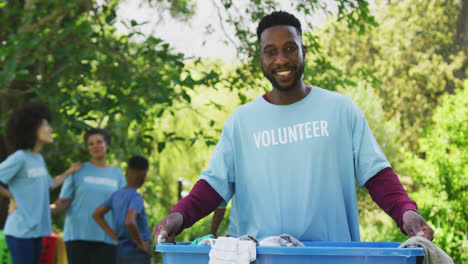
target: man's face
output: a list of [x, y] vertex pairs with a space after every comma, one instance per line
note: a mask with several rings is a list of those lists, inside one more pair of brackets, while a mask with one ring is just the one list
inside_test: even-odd
[[302, 44], [301, 37], [293, 26], [283, 25], [269, 27], [261, 33], [260, 52], [259, 56], [262, 70], [265, 77], [272, 83], [273, 87], [281, 91], [286, 91], [298, 87], [301, 81], [304, 70], [305, 55], [306, 49]]

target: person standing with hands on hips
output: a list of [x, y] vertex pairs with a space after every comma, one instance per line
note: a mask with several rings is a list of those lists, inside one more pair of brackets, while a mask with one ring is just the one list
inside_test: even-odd
[[42, 238], [51, 234], [52, 230], [49, 204], [50, 200], [49, 192], [61, 185], [68, 176], [81, 168], [81, 163], [74, 163], [63, 173], [51, 179], [43, 157], [40, 152], [45, 144], [53, 143], [52, 128], [49, 124], [52, 120], [52, 116], [49, 107], [38, 102], [24, 104], [15, 110], [10, 117], [7, 125], [6, 140], [16, 151], [0, 164], [0, 181], [8, 185], [8, 189], [0, 185], [0, 195], [11, 199], [10, 210], [4, 229], [7, 245], [12, 258], [13, 264], [38, 264], [41, 256], [42, 244]]
[[[133, 156], [128, 163], [128, 167], [126, 171], [127, 185], [123, 188], [113, 193], [111, 197], [95, 210], [93, 217], [100, 226], [114, 241], [118, 243], [117, 250], [117, 264], [150, 264], [152, 248], [151, 237], [145, 211], [143, 198], [136, 190], [145, 183], [148, 169], [148, 160], [141, 156]], [[109, 224], [104, 217], [110, 210], [116, 222], [115, 229], [110, 228]]]
[[[97, 224], [92, 217], [93, 211], [117, 190], [125, 186], [126, 182], [123, 174], [120, 168], [109, 165], [106, 160], [107, 154], [111, 145], [111, 138], [109, 133], [106, 129], [93, 128], [85, 132], [84, 139], [91, 157], [90, 161], [84, 163], [83, 168], [70, 176], [65, 182], [58, 199], [51, 206], [53, 214], [58, 214], [67, 211], [66, 215], [64, 229], [64, 238], [68, 262], [70, 264], [86, 264], [90, 263], [103, 264], [114, 264], [116, 260], [116, 244]], [[111, 215], [107, 215], [106, 220], [114, 227], [114, 222]]]
[[154, 237], [164, 237], [167, 242], [174, 241], [175, 235], [216, 209], [221, 202], [233, 199], [231, 223], [236, 227], [230, 236], [254, 235], [258, 240], [287, 233], [303, 241], [360, 241], [355, 181], [362, 187], [366, 187], [375, 202], [392, 217], [401, 231], [410, 236], [422, 236], [433, 240], [433, 230], [418, 213], [416, 203], [409, 198], [374, 137], [363, 114], [354, 102], [341, 94], [305, 84], [301, 78], [304, 72], [307, 48], [303, 45], [301, 24], [295, 16], [283, 11], [277, 11], [263, 17], [257, 28], [260, 64], [263, 74], [271, 82], [272, 90], [237, 108], [225, 123], [221, 136], [212, 154], [208, 168], [204, 170], [188, 196], [177, 203], [169, 214], [153, 228]]

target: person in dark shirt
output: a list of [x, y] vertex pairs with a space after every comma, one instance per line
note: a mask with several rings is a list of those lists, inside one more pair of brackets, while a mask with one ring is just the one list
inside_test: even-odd
[[[99, 225], [112, 239], [118, 243], [117, 250], [117, 264], [149, 264], [151, 259], [151, 252], [152, 246], [150, 233], [145, 212], [143, 197], [136, 190], [145, 183], [148, 167], [148, 163], [147, 159], [141, 156], [133, 156], [128, 163], [128, 169], [126, 170], [127, 184], [125, 187], [113, 193], [111, 197], [95, 210], [93, 217]], [[104, 216], [104, 215], [111, 210], [116, 223], [115, 231], [111, 229]]]

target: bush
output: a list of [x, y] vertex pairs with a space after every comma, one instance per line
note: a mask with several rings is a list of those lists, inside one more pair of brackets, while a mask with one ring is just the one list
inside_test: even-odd
[[410, 153], [404, 155], [408, 158], [400, 165], [405, 174], [411, 175], [416, 182], [417, 191], [413, 197], [418, 203], [420, 213], [434, 229], [435, 233], [434, 243], [443, 249], [453, 258], [456, 263], [468, 263], [468, 211], [466, 207], [468, 203], [468, 92], [468, 81], [465, 81], [465, 89], [459, 89], [452, 95], [445, 95], [442, 105], [436, 109], [432, 127], [428, 128], [419, 142], [421, 153], [420, 157]]

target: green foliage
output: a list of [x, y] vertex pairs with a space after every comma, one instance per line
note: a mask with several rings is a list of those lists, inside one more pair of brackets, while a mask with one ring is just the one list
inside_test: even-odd
[[[355, 86], [350, 86], [346, 88], [341, 88], [337, 91], [350, 97], [359, 107], [364, 114], [375, 137], [389, 161], [392, 165], [396, 164], [402, 160], [401, 140], [399, 136], [399, 119], [388, 120], [383, 109], [383, 101], [366, 81], [361, 81]], [[398, 229], [391, 218], [373, 202], [367, 190], [365, 188], [357, 190], [358, 200], [358, 206], [360, 221], [361, 240], [366, 241], [403, 241], [407, 239]], [[382, 230], [393, 235], [389, 238]], [[406, 177], [402, 179], [404, 185], [408, 180]]]
[[414, 197], [418, 202], [420, 212], [435, 229], [435, 235], [434, 242], [442, 248], [458, 263], [466, 263], [468, 259], [468, 212], [466, 208], [468, 203], [468, 82], [465, 82], [464, 89], [456, 90], [454, 95], [444, 95], [442, 106], [436, 109], [433, 119], [434, 124], [428, 129], [420, 141], [421, 149], [425, 156], [421, 158], [407, 152], [407, 158], [401, 166], [405, 173], [412, 176], [417, 183], [418, 191]]
[[[456, 90], [456, 94], [444, 96], [442, 105], [435, 110], [433, 125], [427, 128], [425, 134], [420, 140], [421, 147], [424, 151], [424, 157], [420, 157], [408, 151], [404, 153], [404, 160], [396, 164], [397, 170], [401, 171], [401, 179], [404, 186], [411, 186], [408, 190], [411, 198], [417, 202], [419, 208], [419, 212], [433, 228], [435, 232], [433, 242], [449, 254], [456, 263], [466, 263], [468, 259], [467, 251], [468, 247], [468, 217], [466, 209], [468, 193], [468, 150], [467, 146], [468, 120], [468, 82], [465, 82], [465, 89]], [[372, 241], [403, 241], [407, 239], [395, 226], [392, 219], [368, 205], [372, 202], [363, 195], [359, 197], [359, 204], [361, 223], [361, 234], [363, 240]]]
[[[125, 35], [117, 34], [112, 24], [115, 20], [118, 1], [107, 1], [107, 5], [97, 6], [85, 0], [51, 2], [47, 0], [35, 5], [6, 4], [0, 11], [0, 23], [2, 42], [0, 46], [0, 84], [2, 96], [0, 100], [3, 109], [12, 109], [18, 102], [37, 99], [47, 102], [54, 112], [54, 126], [55, 144], [45, 149], [44, 155], [52, 175], [56, 175], [64, 171], [72, 161], [86, 161], [88, 157], [81, 136], [88, 127], [104, 127], [110, 130], [113, 139], [109, 162], [124, 169], [126, 160], [133, 154], [153, 154], [156, 149], [161, 153], [167, 140], [177, 139], [177, 135], [165, 132], [160, 128], [155, 126], [155, 120], [161, 117], [174, 101], [183, 100], [190, 103], [189, 91], [202, 83], [209, 85], [217, 81], [217, 73], [213, 71], [199, 71], [195, 77], [185, 68], [186, 59], [183, 54], [173, 52], [169, 44], [158, 38], [144, 36], [139, 43], [131, 42], [132, 36], [141, 35], [133, 25], [129, 34]], [[54, 219], [57, 228], [62, 228], [63, 215]], [[8, 113], [2, 112], [2, 129]], [[147, 191], [150, 196], [160, 190], [156, 188]], [[52, 201], [59, 195], [57, 190], [51, 197]], [[155, 197], [156, 202], [164, 201], [164, 197]], [[174, 111], [168, 111], [166, 115], [174, 115]], [[158, 160], [152, 160], [157, 165]]]
[[434, 0], [430, 1], [406, 0], [388, 4], [378, 1], [374, 13], [379, 26], [369, 28], [364, 35], [351, 29], [344, 23], [330, 21], [327, 26], [319, 29], [320, 43], [325, 49], [326, 59], [338, 65], [343, 77], [361, 76], [361, 79], [371, 82], [380, 97], [385, 99], [382, 104], [388, 118], [398, 118], [401, 123], [401, 135], [404, 145], [413, 151], [418, 151], [417, 141], [418, 137], [423, 131], [425, 122], [429, 121], [435, 107], [439, 104], [444, 93], [453, 89], [461, 81], [453, 75], [463, 66], [464, 56], [455, 39], [456, 25], [459, 9], [459, 1], [450, 1]]
[[364, 80], [356, 86], [350, 86], [346, 88], [342, 88], [337, 91], [348, 96], [356, 103], [364, 114], [371, 129], [377, 141], [391, 164], [401, 161], [401, 140], [399, 137], [399, 120], [397, 119], [388, 120], [382, 107], [383, 101], [370, 86]]
[[[117, 1], [109, 1], [105, 6], [83, 6], [83, 1], [33, 6], [30, 10], [20, 5], [8, 5], [2, 12], [2, 37], [7, 37], [0, 47], [0, 59], [4, 62], [0, 69], [0, 85], [6, 99], [11, 98], [15, 101], [26, 100], [30, 97], [36, 97], [48, 103], [56, 114], [55, 130], [57, 135], [58, 148], [66, 151], [75, 150], [81, 146], [81, 141], [75, 137], [91, 126], [100, 126], [108, 128], [114, 136], [114, 144], [120, 147], [113, 150], [115, 157], [125, 160], [129, 155], [136, 153], [152, 153], [154, 139], [153, 120], [162, 114], [165, 108], [171, 105], [173, 100], [180, 98], [190, 101], [187, 91], [200, 84], [214, 82], [218, 76], [214, 71], [203, 73], [195, 77], [185, 70], [185, 57], [181, 54], [172, 52], [169, 44], [155, 37], [147, 37], [137, 44], [130, 41], [133, 35], [140, 33], [134, 29], [129, 35], [117, 35], [113, 26]], [[53, 13], [51, 20], [41, 20], [41, 14]], [[12, 22], [16, 20], [24, 21], [18, 25]]]
[[187, 21], [195, 15], [195, 10], [197, 6], [194, 0], [140, 0], [140, 1], [149, 3], [156, 11], [168, 10], [171, 15], [176, 18], [183, 21]]
[[[238, 58], [245, 63], [236, 69], [235, 74], [229, 77], [225, 84], [233, 90], [238, 90], [241, 103], [246, 103], [246, 97], [244, 91], [251, 89], [255, 89], [260, 86], [267, 90], [271, 89], [269, 85], [263, 82], [258, 57], [256, 27], [262, 17], [280, 7], [275, 1], [250, 1], [246, 4], [240, 4], [230, 0], [223, 0], [220, 4], [213, 1], [219, 11], [220, 22], [225, 28], [234, 28], [235, 38], [226, 34], [227, 44], [236, 46]], [[289, 6], [295, 10], [297, 16], [309, 18], [316, 14], [335, 12], [338, 20], [342, 21], [352, 30], [356, 29], [362, 33], [367, 29], [377, 25], [374, 18], [370, 13], [368, 0], [339, 0], [333, 1], [301, 0], [289, 2]], [[341, 73], [329, 59], [325, 58], [319, 43], [319, 35], [304, 30], [304, 42], [309, 49], [307, 53], [316, 56], [306, 66], [304, 78], [306, 82], [332, 90], [336, 89], [337, 84], [347, 85], [349, 81], [340, 77]], [[303, 29], [314, 28], [310, 20], [302, 21]], [[333, 9], [337, 6], [337, 10]]]
[[[255, 60], [257, 56], [257, 41], [256, 32], [252, 25], [256, 26], [262, 17], [280, 7], [275, 1], [260, 1], [252, 0], [245, 4], [240, 4], [230, 0], [223, 0], [221, 4], [216, 4], [219, 10], [223, 10], [219, 16], [222, 23], [234, 27], [236, 39], [229, 38], [231, 43], [237, 47], [238, 55], [243, 59], [247, 61]], [[342, 0], [330, 1], [308, 0], [291, 1], [288, 5], [297, 11], [297, 15], [302, 15], [307, 18], [315, 13], [324, 12], [330, 12], [336, 4], [338, 8], [336, 12], [338, 19], [346, 22], [349, 27], [355, 29], [359, 29], [362, 33], [365, 28], [374, 26], [376, 25], [374, 17], [370, 13], [368, 1], [362, 0]], [[310, 21], [303, 21], [304, 25], [312, 28]]]
[[[144, 191], [152, 205], [150, 210], [154, 213], [150, 218], [157, 222], [170, 211], [173, 205], [177, 202], [178, 194], [177, 181], [182, 180], [184, 194], [188, 193], [195, 183], [199, 175], [207, 166], [213, 149], [219, 138], [224, 122], [232, 112], [241, 102], [237, 96], [238, 92], [223, 86], [221, 82], [213, 87], [201, 85], [189, 93], [192, 99], [189, 105], [184, 99], [176, 100], [171, 107], [166, 108], [166, 113], [173, 112], [174, 114], [163, 114], [155, 125], [159, 129], [173, 135], [177, 134], [177, 138], [166, 138], [165, 147], [163, 151], [154, 158], [158, 160], [156, 169], [159, 174], [157, 178], [150, 178], [152, 188], [148, 188], [146, 183], [144, 187]], [[211, 225], [211, 216], [202, 220], [189, 229], [185, 230], [177, 237], [178, 241], [189, 241], [199, 236], [209, 233]], [[207, 71], [213, 68], [223, 68], [221, 79], [230, 79], [232, 67], [220, 64], [220, 62], [207, 61], [199, 64], [188, 66], [192, 74], [197, 76], [202, 68]], [[246, 100], [251, 100], [262, 91], [246, 92]], [[225, 234], [228, 222], [224, 220], [219, 229], [221, 234]]]
[[[363, 36], [350, 29], [343, 23], [331, 22], [319, 30], [320, 40], [318, 47], [326, 47], [322, 57], [338, 66], [335, 71], [328, 67], [323, 73], [333, 78], [336, 72], [343, 80], [335, 83], [337, 88], [325, 87], [343, 92], [351, 96], [364, 112], [375, 135], [411, 197], [418, 203], [421, 213], [435, 229], [435, 243], [448, 252], [458, 264], [466, 262], [467, 235], [466, 194], [467, 161], [466, 122], [466, 92], [458, 92], [455, 99], [447, 99], [442, 108], [431, 118], [442, 101], [443, 96], [461, 82], [454, 75], [463, 65], [464, 56], [455, 42], [454, 35], [459, 2], [433, 1], [402, 1], [386, 5], [380, 2], [375, 13], [376, 20], [380, 26], [371, 28]], [[401, 233], [390, 218], [372, 202], [366, 190], [359, 190], [358, 195], [358, 204], [360, 217], [361, 239], [369, 241], [404, 241], [407, 237]], [[377, 109], [366, 110], [367, 104], [349, 91], [360, 94], [364, 84], [368, 91], [361, 92], [364, 97], [368, 96], [375, 99], [365, 100]], [[420, 159], [409, 151], [425, 152], [425, 159]], [[380, 103], [384, 111], [378, 110], [379, 104], [372, 104], [373, 100]], [[403, 156], [398, 146], [407, 148]], [[320, 74], [316, 79], [321, 80]]]

